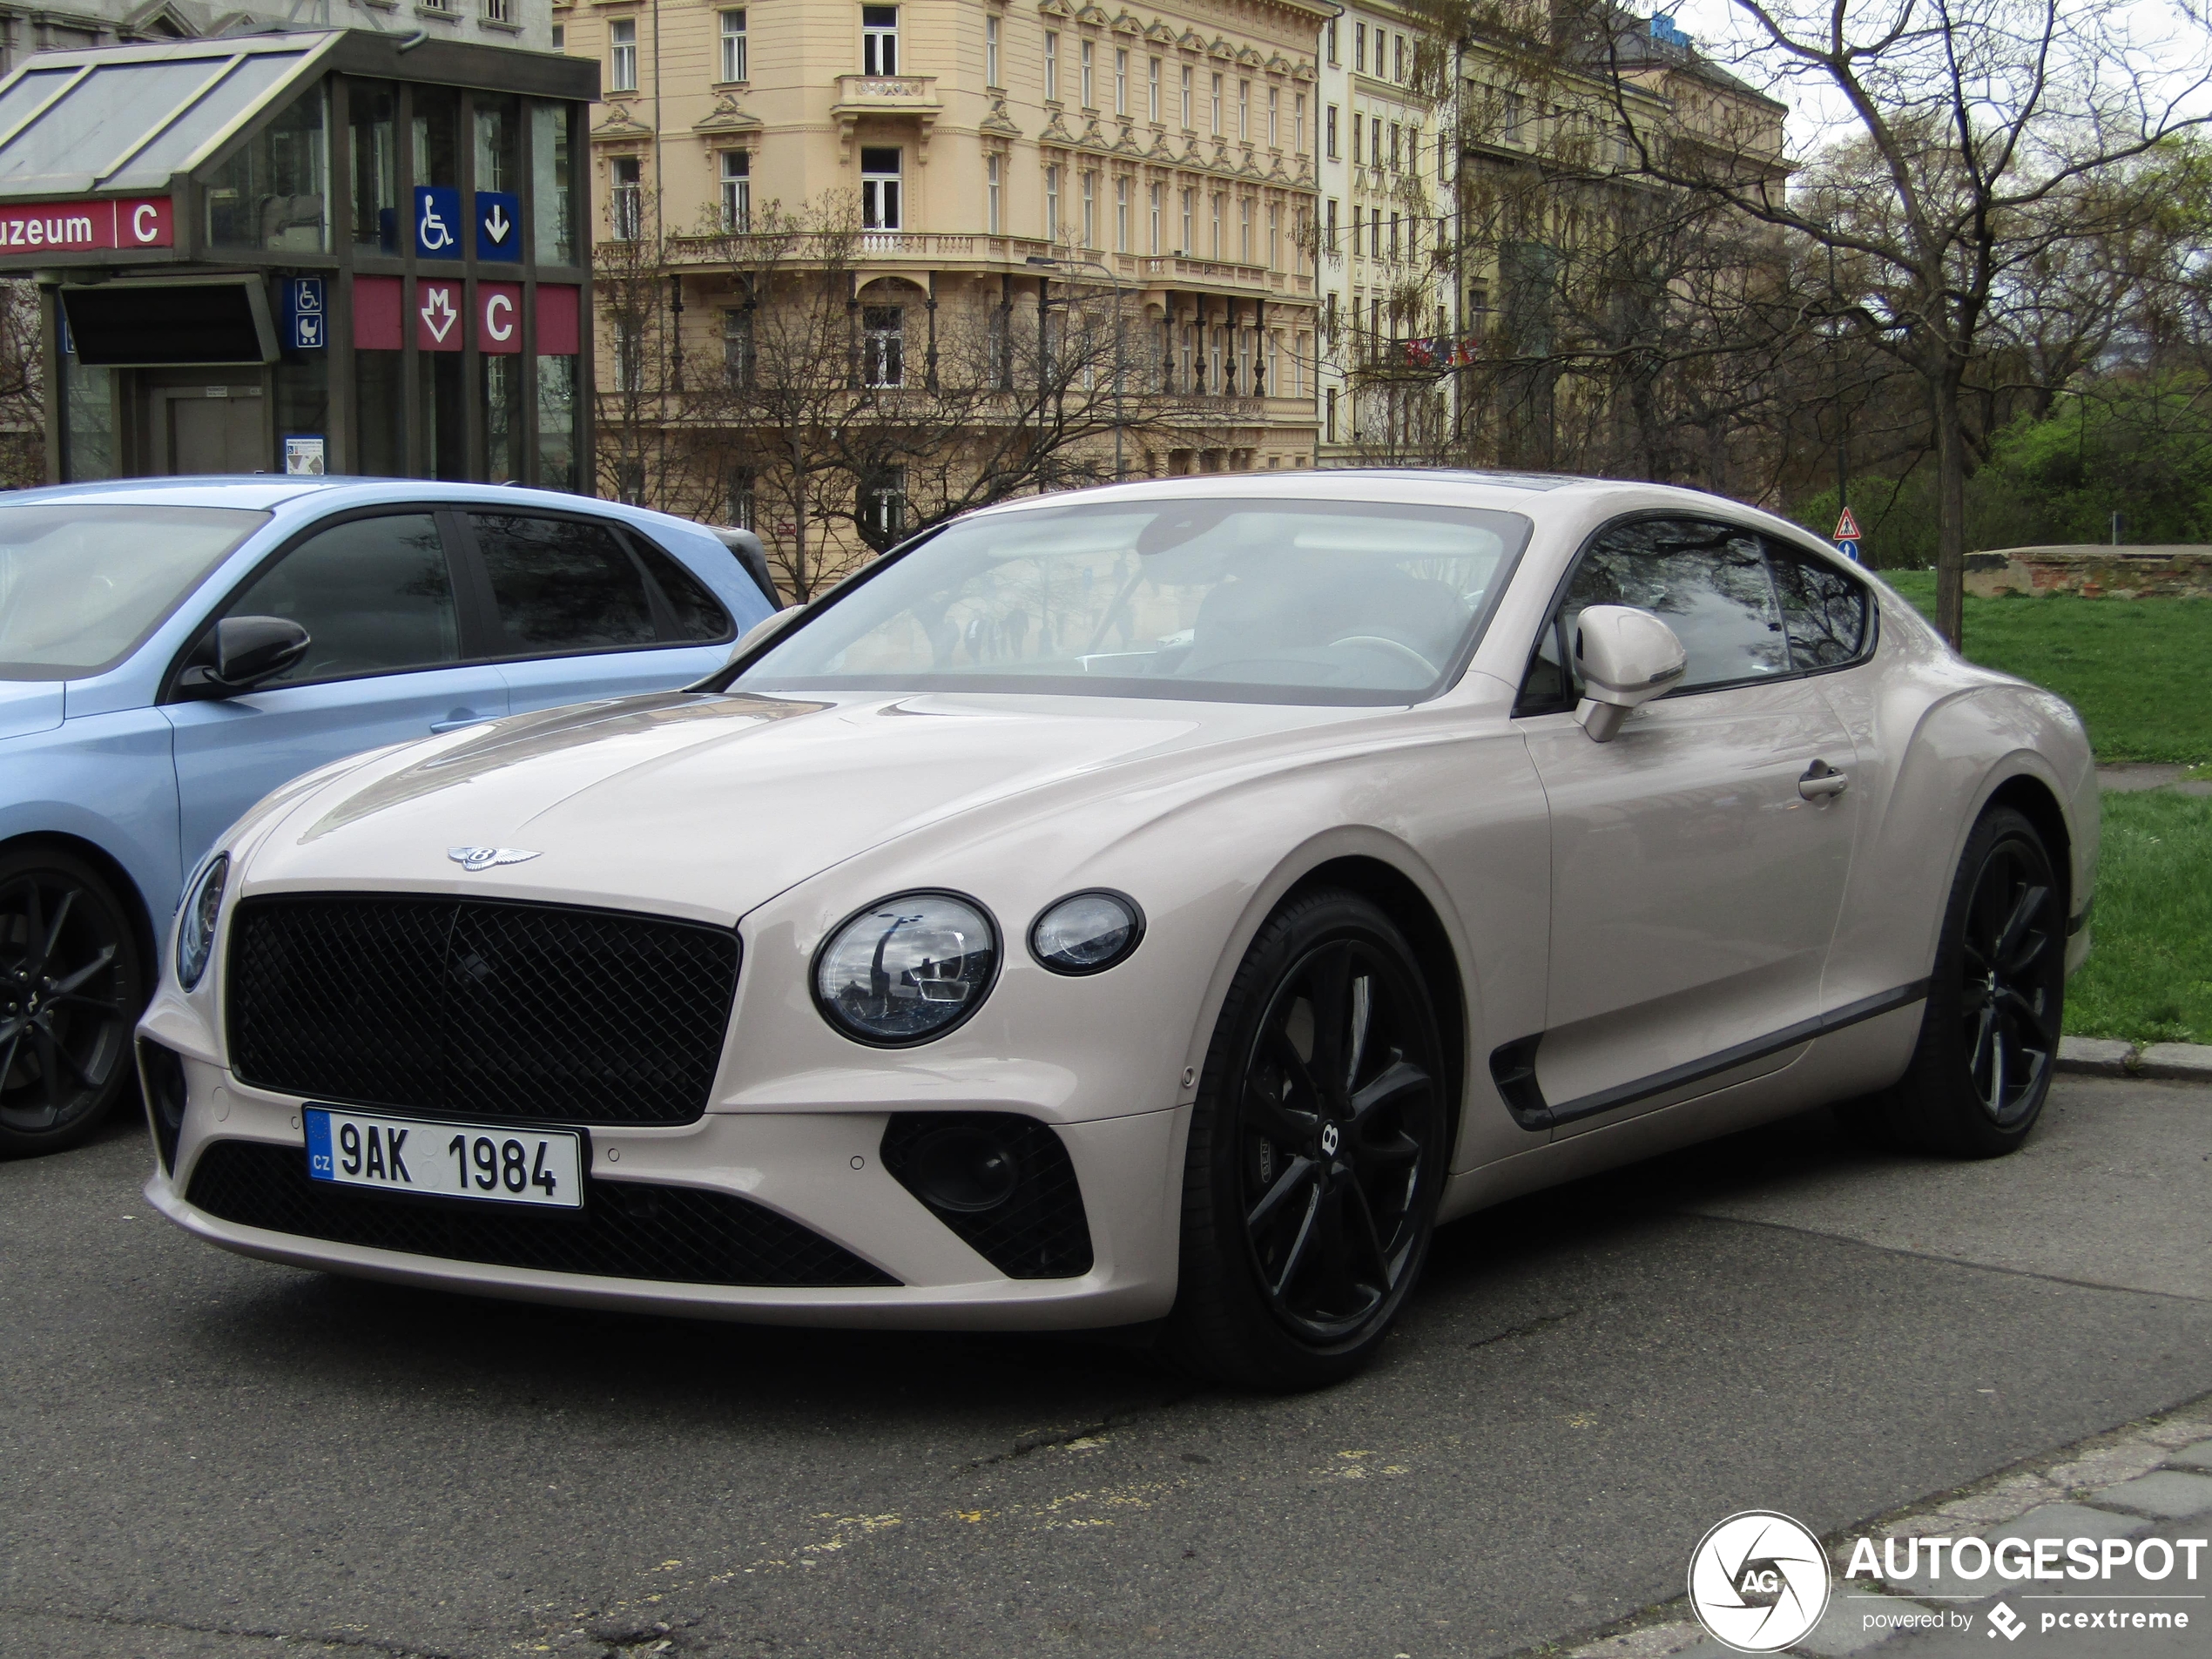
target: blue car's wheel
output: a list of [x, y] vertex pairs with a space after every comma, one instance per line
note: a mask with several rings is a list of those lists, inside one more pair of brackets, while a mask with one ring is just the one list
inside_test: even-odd
[[85, 1139], [137, 1083], [131, 1035], [148, 992], [137, 933], [111, 887], [87, 864], [64, 852], [36, 847], [0, 856], [0, 1156], [57, 1150]]

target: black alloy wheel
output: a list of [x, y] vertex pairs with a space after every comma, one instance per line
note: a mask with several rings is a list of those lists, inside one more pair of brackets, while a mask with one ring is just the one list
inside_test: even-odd
[[1447, 1144], [1443, 1057], [1429, 993], [1402, 935], [1381, 911], [1352, 894], [1325, 890], [1297, 897], [1262, 929], [1231, 987], [1201, 1082], [1186, 1178], [1183, 1275], [1170, 1337], [1186, 1364], [1224, 1380], [1273, 1389], [1315, 1386], [1352, 1374], [1379, 1344], [1425, 1261]]
[[2066, 887], [2034, 824], [2014, 809], [1997, 806], [1983, 815], [1969, 835], [1947, 906], [1919, 1042], [1905, 1076], [1894, 1089], [1870, 1102], [1885, 1140], [1964, 1157], [2006, 1155], [2025, 1143], [2048, 1096], [2061, 1030], [2066, 973]]
[[82, 860], [60, 851], [33, 850], [0, 857], [0, 1154], [24, 1155], [63, 1150], [89, 1137], [119, 1099], [137, 1088], [132, 1033], [147, 997], [140, 948], [128, 914], [107, 882]]

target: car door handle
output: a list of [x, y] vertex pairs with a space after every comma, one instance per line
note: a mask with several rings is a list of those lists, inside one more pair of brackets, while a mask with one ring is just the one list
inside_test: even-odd
[[478, 715], [467, 709], [454, 709], [444, 720], [433, 722], [428, 728], [432, 734], [441, 734], [485, 722], [493, 717], [487, 715]]
[[1815, 759], [1798, 779], [1797, 789], [1800, 796], [1808, 800], [1834, 797], [1841, 794], [1848, 786], [1848, 776], [1821, 759]]

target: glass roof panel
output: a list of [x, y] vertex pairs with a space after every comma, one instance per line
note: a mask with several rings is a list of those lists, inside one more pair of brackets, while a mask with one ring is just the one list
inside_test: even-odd
[[100, 65], [0, 151], [0, 185], [19, 185], [42, 177], [98, 175], [109, 169], [170, 111], [212, 74], [221, 61], [202, 57], [176, 61], [156, 61]]
[[199, 149], [234, 121], [257, 110], [263, 98], [300, 66], [305, 53], [261, 53], [247, 57], [219, 85], [160, 132], [135, 158], [118, 158], [107, 165], [111, 170], [120, 165], [125, 177], [158, 176], [158, 183], [165, 183], [170, 175], [185, 166]]
[[64, 68], [32, 69], [0, 94], [0, 136], [12, 130], [64, 83], [79, 71], [73, 66]]

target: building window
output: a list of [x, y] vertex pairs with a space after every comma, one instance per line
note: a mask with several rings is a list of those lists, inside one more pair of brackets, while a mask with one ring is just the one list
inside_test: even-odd
[[1193, 70], [1186, 64], [1181, 71], [1180, 98], [1181, 107], [1181, 126], [1185, 132], [1193, 131]]
[[1363, 206], [1355, 201], [1351, 208], [1350, 232], [1350, 250], [1354, 258], [1359, 257], [1362, 252]]
[[903, 386], [903, 308], [897, 307], [868, 307], [863, 308], [862, 369], [864, 383], [873, 388], [896, 388]]
[[1156, 182], [1149, 187], [1150, 241], [1150, 253], [1156, 257], [1162, 252], [1162, 240], [1163, 186]]
[[1520, 93], [1509, 92], [1503, 96], [1503, 138], [1507, 144], [1519, 145], [1521, 141], [1521, 129], [1523, 118], [1523, 101]]
[[638, 319], [624, 316], [617, 319], [614, 335], [616, 380], [620, 391], [633, 394], [642, 392], [644, 385], [644, 356], [642, 324]]
[[487, 23], [512, 26], [514, 23], [514, 0], [482, 0], [482, 17]]
[[1390, 170], [1394, 172], [1400, 171], [1402, 129], [1399, 124], [1393, 122], [1390, 125]]
[[890, 538], [903, 533], [905, 516], [905, 468], [893, 467], [885, 469], [861, 485], [860, 495], [860, 516], [864, 525], [881, 538]]
[[1271, 201], [1267, 210], [1268, 246], [1268, 265], [1270, 269], [1281, 269], [1281, 239], [1280, 206]]
[[1197, 257], [1198, 250], [1195, 239], [1194, 215], [1196, 191], [1192, 188], [1185, 188], [1181, 193], [1182, 243], [1177, 253], [1186, 257]]
[[1350, 118], [1351, 159], [1355, 167], [1362, 162], [1362, 137], [1363, 118], [1356, 111]]
[[900, 181], [901, 152], [896, 147], [864, 147], [861, 152], [861, 200], [863, 227], [869, 230], [894, 231], [902, 229], [902, 207]]
[[1366, 25], [1363, 23], [1356, 23], [1354, 30], [1354, 69], [1364, 73], [1366, 67]]
[[986, 158], [987, 212], [988, 233], [995, 235], [1002, 233], [1003, 225], [1002, 204], [1003, 185], [1002, 174], [1003, 160], [999, 154], [992, 154]]
[[[741, 307], [732, 307], [723, 312], [723, 333], [725, 370], [729, 384], [735, 388], [752, 385], [754, 376], [754, 340], [752, 311]], [[748, 524], [750, 521], [738, 521]]]
[[1325, 250], [1332, 257], [1338, 253], [1339, 201], [1336, 198], [1327, 199], [1325, 206]]
[[1271, 148], [1279, 148], [1279, 89], [1270, 87], [1267, 95], [1267, 145]]
[[1094, 44], [1087, 38], [1079, 42], [1079, 59], [1080, 106], [1086, 109], [1096, 108], [1094, 78]]
[[637, 158], [618, 157], [611, 160], [610, 229], [613, 239], [625, 241], [637, 240], [642, 233], [642, 192], [641, 163]]
[[1224, 77], [1217, 71], [1211, 77], [1211, 133], [1215, 136], [1224, 136]]
[[1329, 388], [1325, 394], [1325, 441], [1331, 443], [1337, 442], [1337, 409], [1339, 393], [1336, 388]]
[[1241, 142], [1249, 142], [1251, 137], [1250, 124], [1251, 103], [1251, 84], [1249, 80], [1240, 78], [1238, 87], [1238, 137]]
[[1117, 49], [1115, 54], [1115, 112], [1117, 117], [1125, 117], [1129, 114], [1128, 99], [1129, 54], [1127, 51]]
[[610, 22], [609, 27], [610, 47], [608, 91], [612, 93], [635, 92], [637, 85], [637, 24], [634, 19], [617, 19]]
[[745, 233], [750, 230], [750, 200], [749, 153], [743, 152], [725, 152], [721, 157], [720, 180], [722, 219], [725, 230], [736, 233]]
[[1396, 35], [1394, 38], [1394, 57], [1393, 80], [1402, 84], [1406, 78], [1408, 65], [1407, 40], [1404, 35]]
[[1095, 172], [1086, 171], [1081, 175], [1082, 233], [1082, 247], [1090, 248], [1097, 246], [1096, 233], [1096, 185], [1097, 176]]
[[1217, 261], [1223, 260], [1224, 252], [1224, 196], [1223, 192], [1216, 192], [1211, 194], [1212, 257]]
[[552, 26], [551, 49], [556, 52], [563, 52], [565, 49], [565, 25], [556, 24]]
[[1056, 30], [1048, 30], [1044, 32], [1043, 96], [1047, 101], [1057, 101], [1059, 97], [1058, 82], [1058, 57], [1059, 36]]
[[1061, 171], [1059, 165], [1049, 165], [1045, 170], [1045, 235], [1048, 242], [1057, 242], [1060, 232], [1060, 200]]
[[862, 7], [863, 41], [862, 61], [863, 73], [871, 76], [890, 77], [898, 75], [898, 8], [894, 5], [869, 5]]
[[1378, 208], [1369, 215], [1369, 253], [1371, 258], [1379, 260], [1381, 257], [1381, 233], [1383, 219], [1381, 211]]
[[1249, 196], [1242, 196], [1238, 201], [1239, 238], [1238, 257], [1240, 263], [1250, 265], [1252, 261], [1252, 199]]
[[1116, 252], [1124, 253], [1130, 252], [1130, 179], [1125, 173], [1116, 177]]
[[720, 12], [720, 80], [725, 83], [742, 82], [747, 79], [746, 11], [743, 10], [730, 10]]
[[1418, 174], [1420, 169], [1420, 132], [1417, 125], [1406, 129], [1406, 171], [1409, 175]]
[[1157, 56], [1149, 59], [1148, 78], [1149, 109], [1148, 120], [1157, 123], [1162, 120], [1162, 61]]
[[1304, 155], [1306, 149], [1306, 98], [1302, 92], [1293, 96], [1293, 153]]
[[1332, 17], [1327, 22], [1326, 33], [1327, 60], [1332, 66], [1340, 64], [1339, 48], [1339, 20]]
[[1332, 105], [1325, 107], [1325, 143], [1326, 158], [1332, 160], [1339, 158], [1339, 106]]
[[750, 468], [735, 468], [730, 475], [730, 523], [733, 527], [750, 529], [756, 528], [756, 506], [754, 474]]
[[1395, 211], [1389, 215], [1388, 257], [1393, 264], [1399, 260], [1400, 253], [1399, 233], [1400, 228], [1400, 215]]
[[1000, 37], [1001, 19], [993, 14], [985, 17], [986, 82], [988, 86], [995, 88], [1000, 86]]

